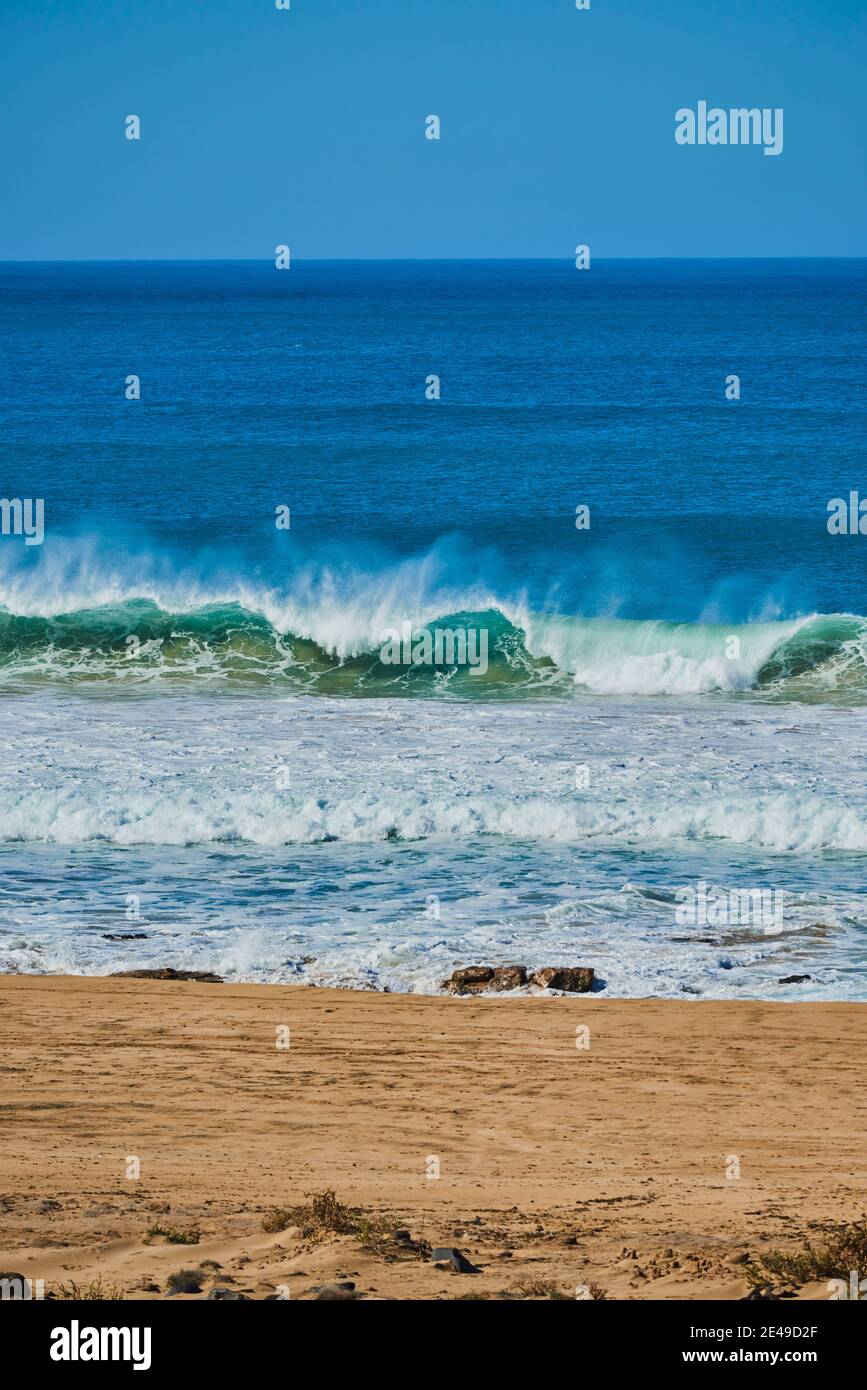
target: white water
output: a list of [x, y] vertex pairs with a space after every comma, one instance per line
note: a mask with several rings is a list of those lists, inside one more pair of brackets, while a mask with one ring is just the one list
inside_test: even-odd
[[[651, 706], [623, 700], [520, 704], [197, 697], [129, 700], [24, 696], [6, 703], [0, 771], [0, 966], [93, 971], [163, 963], [216, 969], [238, 979], [303, 979], [430, 990], [456, 964], [475, 960], [578, 961], [595, 965], [614, 993], [780, 994], [779, 975], [810, 972], [813, 982], [786, 990], [801, 997], [862, 997], [866, 934], [867, 770], [860, 712], [816, 706], [781, 707], [686, 700]], [[779, 940], [756, 933], [676, 929], [672, 894], [702, 878], [725, 887], [779, 888], [787, 897], [787, 927]], [[124, 898], [137, 891], [152, 905], [144, 943], [106, 944], [101, 932], [136, 930], [124, 921]], [[443, 901], [441, 917], [429, 918], [424, 903], [431, 893]], [[588, 786], [576, 787], [576, 766], [586, 766]]]

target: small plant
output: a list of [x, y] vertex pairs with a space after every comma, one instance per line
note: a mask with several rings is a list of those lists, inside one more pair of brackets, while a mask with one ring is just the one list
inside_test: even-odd
[[816, 1280], [843, 1277], [850, 1269], [861, 1270], [867, 1268], [867, 1218], [862, 1217], [859, 1222], [836, 1224], [827, 1228], [824, 1244], [818, 1245], [807, 1243], [800, 1251], [772, 1250], [761, 1255], [744, 1270], [750, 1285], [758, 1287], [768, 1283], [771, 1276], [801, 1284]]
[[353, 1235], [363, 1248], [379, 1255], [385, 1255], [393, 1223], [386, 1218], [369, 1215], [357, 1208], [352, 1208], [340, 1201], [332, 1188], [314, 1193], [305, 1193], [306, 1203], [301, 1206], [271, 1208], [262, 1219], [260, 1228], [269, 1233], [281, 1232], [290, 1227], [298, 1227], [302, 1237], [308, 1239], [328, 1233]]
[[354, 1233], [358, 1225], [359, 1213], [353, 1211], [340, 1201], [332, 1188], [316, 1193], [305, 1193], [306, 1205], [295, 1207], [275, 1207], [268, 1212], [261, 1222], [262, 1229], [270, 1233], [281, 1231], [291, 1226], [298, 1226], [305, 1238], [325, 1232], [343, 1233]]
[[295, 1223], [295, 1219], [300, 1209], [298, 1208], [276, 1207], [270, 1209], [263, 1218], [261, 1222], [261, 1229], [268, 1233], [282, 1232]]
[[191, 1245], [199, 1244], [201, 1237], [201, 1233], [197, 1227], [186, 1231], [176, 1228], [155, 1224], [146, 1230], [142, 1238], [144, 1244], [148, 1245], [161, 1238], [170, 1244]]
[[363, 1248], [377, 1254], [383, 1254], [385, 1250], [385, 1245], [390, 1233], [389, 1224], [384, 1218], [369, 1217], [361, 1215], [357, 1219], [354, 1232], [355, 1237]]
[[308, 1198], [310, 1215], [313, 1223], [318, 1229], [340, 1233], [348, 1233], [354, 1229], [355, 1223], [349, 1208], [339, 1201], [334, 1190], [328, 1189], [319, 1193], [305, 1194]]
[[189, 1293], [200, 1293], [204, 1275], [202, 1269], [183, 1269], [168, 1276], [166, 1287], [168, 1294]]
[[59, 1300], [82, 1301], [123, 1301], [125, 1296], [120, 1287], [115, 1285], [104, 1285], [101, 1277], [83, 1286], [72, 1281], [59, 1286], [54, 1292], [55, 1298]]
[[524, 1299], [545, 1298], [553, 1300], [562, 1300], [568, 1297], [558, 1286], [551, 1281], [539, 1280], [525, 1280], [516, 1286], [516, 1290]]

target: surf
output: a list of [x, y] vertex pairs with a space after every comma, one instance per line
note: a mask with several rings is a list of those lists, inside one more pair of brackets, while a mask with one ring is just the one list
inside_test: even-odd
[[[797, 697], [867, 696], [867, 618], [852, 614], [817, 614], [794, 620], [735, 625], [601, 618], [522, 612], [505, 604], [479, 609], [464, 604], [447, 611], [417, 610], [411, 619], [381, 603], [373, 616], [360, 603], [339, 617], [330, 597], [284, 604], [277, 615], [273, 596], [227, 596], [178, 611], [163, 606], [153, 597], [134, 596], [50, 614], [0, 610], [0, 681], [111, 682], [120, 687], [169, 682], [274, 686], [317, 693], [359, 695], [525, 695], [701, 695], [750, 692]], [[394, 665], [384, 654], [390, 619], [420, 635], [442, 629], [469, 634], [485, 633], [489, 652], [486, 670], [455, 663]]]
[[[608, 612], [597, 612], [591, 584], [583, 595], [586, 613], [551, 586], [529, 593], [498, 554], [446, 536], [423, 552], [399, 558], [361, 542], [350, 552], [293, 550], [292, 557], [196, 550], [191, 557], [138, 536], [58, 537], [36, 557], [0, 553], [0, 687], [49, 683], [129, 690], [180, 684], [190, 688], [253, 688], [347, 696], [416, 696], [470, 699], [647, 696], [757, 695], [767, 699], [867, 700], [867, 618], [855, 613], [807, 613], [786, 618], [767, 600], [737, 623], [619, 615], [630, 603], [630, 590], [608, 595]], [[486, 649], [486, 661], [424, 660], [439, 631], [450, 634], [449, 652]], [[719, 606], [711, 593], [697, 612], [714, 614]], [[394, 633], [401, 634], [401, 661], [394, 661]]]

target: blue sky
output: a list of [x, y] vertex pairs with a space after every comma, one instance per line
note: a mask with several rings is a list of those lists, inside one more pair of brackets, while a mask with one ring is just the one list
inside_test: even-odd
[[[568, 257], [577, 242], [589, 243], [593, 256], [862, 255], [866, 254], [867, 6], [856, 0], [592, 0], [589, 11], [576, 11], [573, 0], [293, 0], [290, 12], [277, 11], [273, 0], [65, 0], [62, 5], [0, 0], [0, 176], [4, 190], [0, 250], [3, 259], [267, 257], [284, 241], [296, 257]], [[674, 112], [704, 99], [719, 106], [784, 107], [786, 144], [776, 159], [753, 147], [681, 147], [674, 142]], [[425, 117], [436, 112], [443, 122], [440, 142], [424, 139]], [[141, 117], [141, 141], [124, 138], [124, 118]]]

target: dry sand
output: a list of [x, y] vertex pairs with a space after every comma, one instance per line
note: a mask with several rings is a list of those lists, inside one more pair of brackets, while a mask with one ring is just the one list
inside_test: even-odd
[[[827, 1222], [856, 1219], [865, 1210], [867, 1011], [859, 1005], [684, 1001], [620, 1001], [593, 997], [452, 999], [284, 987], [82, 978], [4, 977], [0, 979], [0, 1268], [44, 1279], [48, 1290], [100, 1280], [138, 1298], [163, 1296], [169, 1274], [207, 1262], [201, 1297], [215, 1284], [261, 1298], [282, 1288], [293, 1299], [334, 1280], [351, 1280], [366, 1298], [542, 1297], [595, 1284], [613, 1298], [741, 1298], [748, 1292], [743, 1259], [773, 1247], [799, 1247]], [[268, 1208], [304, 1203], [304, 1194], [329, 1189], [373, 1220], [373, 1236], [262, 1230]], [[375, 1234], [379, 1216], [387, 1232], [406, 1227], [414, 1241], [458, 1247], [482, 1271], [472, 1276], [434, 1267], [418, 1247]], [[197, 1246], [142, 1242], [143, 1233], [154, 1224], [202, 1233]], [[576, 1048], [576, 1026], [590, 1027], [590, 1050]], [[128, 1155], [140, 1158], [141, 1178], [126, 1177]], [[810, 1284], [799, 1296], [828, 1297], [824, 1284]], [[279, 1027], [291, 1029], [289, 1049], [277, 1048]], [[725, 1176], [732, 1154], [740, 1161], [740, 1178]]]

